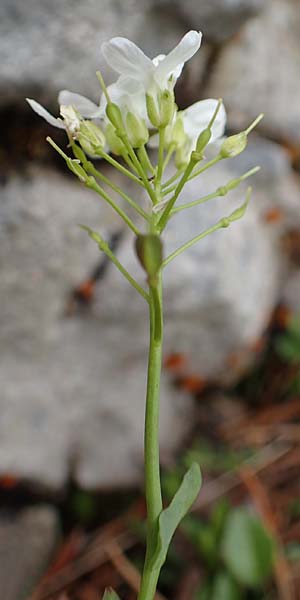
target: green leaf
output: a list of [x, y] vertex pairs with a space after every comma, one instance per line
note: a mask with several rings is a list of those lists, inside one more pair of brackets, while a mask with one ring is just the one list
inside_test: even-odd
[[119, 596], [116, 594], [112, 588], [107, 588], [109, 589], [106, 589], [104, 594], [102, 600], [120, 600]]
[[199, 466], [197, 463], [193, 463], [188, 471], [185, 475], [181, 484], [169, 506], [161, 512], [158, 522], [157, 543], [151, 563], [151, 568], [155, 569], [160, 569], [165, 562], [168, 549], [172, 538], [178, 526], [183, 518], [187, 513], [196, 499], [200, 489], [202, 480]]
[[241, 600], [243, 596], [240, 587], [230, 574], [224, 571], [217, 574], [214, 580], [212, 593], [209, 600]]
[[232, 511], [227, 520], [223, 538], [222, 551], [223, 558], [228, 569], [239, 582], [250, 587], [259, 587], [264, 583], [271, 573], [273, 565], [274, 553], [274, 543], [271, 537], [265, 529], [258, 518], [245, 509], [241, 508]]

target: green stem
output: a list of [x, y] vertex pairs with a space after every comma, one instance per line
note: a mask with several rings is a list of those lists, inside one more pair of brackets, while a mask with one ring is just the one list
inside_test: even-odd
[[184, 251], [205, 237], [210, 234], [224, 227], [223, 219], [215, 225], [196, 236], [186, 243], [181, 246], [165, 259], [162, 264], [162, 267], [164, 267], [176, 257]]
[[150, 160], [149, 156], [145, 147], [145, 145], [143, 145], [137, 151], [139, 159], [142, 165], [145, 172], [145, 173], [149, 172], [153, 175], [155, 175], [155, 170]]
[[143, 187], [143, 184], [141, 180], [125, 167], [122, 165], [108, 154], [101, 149], [99, 151], [99, 156], [105, 160], [114, 167], [120, 172], [132, 180], [139, 185]]
[[159, 402], [162, 356], [163, 323], [162, 300], [162, 279], [160, 274], [157, 281], [149, 285], [150, 338], [146, 405], [145, 428], [145, 469], [147, 516], [147, 548], [144, 568], [138, 600], [154, 600], [159, 574], [159, 570], [153, 570], [150, 566], [150, 560], [156, 544], [157, 526], [158, 518], [162, 510], [162, 502], [159, 460]]
[[146, 220], [149, 221], [149, 216], [137, 203], [112, 181], [95, 168], [93, 164], [89, 161], [85, 162], [87, 163], [83, 163], [83, 167], [90, 173], [102, 181], [117, 193], [141, 216]]
[[191, 159], [184, 172], [180, 180], [176, 186], [174, 194], [169, 200], [165, 209], [158, 223], [159, 231], [162, 232], [166, 225], [171, 211], [186, 182], [187, 182], [195, 166], [195, 161]]
[[141, 182], [144, 187], [147, 191], [153, 203], [157, 202], [156, 201], [156, 195], [148, 180], [147, 176], [144, 171], [142, 166], [137, 157], [131, 145], [127, 135], [123, 133], [120, 133], [119, 136], [125, 146], [129, 156], [133, 164], [142, 180]]
[[103, 189], [96, 181], [93, 176], [87, 178], [87, 180], [85, 184], [88, 188], [92, 189], [99, 195], [106, 200], [106, 201], [117, 213], [136, 235], [140, 234], [139, 230], [133, 222], [126, 214], [112, 199]]

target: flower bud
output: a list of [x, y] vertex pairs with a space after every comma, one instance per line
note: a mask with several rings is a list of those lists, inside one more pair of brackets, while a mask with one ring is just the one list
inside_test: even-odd
[[125, 133], [121, 111], [118, 105], [114, 103], [110, 102], [109, 102], [106, 107], [106, 114], [109, 120], [113, 125], [118, 133]]
[[142, 146], [148, 142], [149, 138], [149, 133], [144, 120], [141, 119], [131, 112], [128, 112], [126, 116], [126, 129], [128, 136], [133, 148], [138, 148]]
[[105, 134], [107, 143], [112, 153], [116, 155], [116, 156], [120, 156], [124, 153], [125, 149], [125, 147], [123, 143], [117, 135], [116, 132], [115, 127], [110, 123], [108, 123], [105, 130]]
[[155, 277], [161, 267], [162, 261], [162, 244], [161, 240], [159, 236], [155, 234], [146, 234], [137, 236], [136, 241], [135, 248], [136, 246], [136, 252], [140, 262], [147, 274], [150, 279]]
[[90, 121], [83, 121], [80, 125], [79, 133], [77, 137], [80, 144], [84, 151], [91, 156], [97, 156], [99, 153], [99, 149], [101, 150], [105, 144], [105, 138], [104, 134], [98, 125]]
[[179, 114], [176, 119], [175, 123], [172, 129], [172, 136], [171, 134], [172, 142], [178, 147], [184, 145], [186, 141], [186, 137], [187, 137], [184, 130], [183, 118]]
[[66, 160], [67, 165], [70, 170], [79, 178], [81, 182], [86, 182], [88, 178], [88, 177], [82, 166], [80, 165], [78, 160], [76, 159], [72, 159], [67, 157]]
[[243, 152], [247, 145], [247, 132], [242, 132], [235, 135], [228, 137], [223, 143], [220, 150], [220, 156], [225, 159], [226, 158], [230, 158], [234, 157]]
[[175, 108], [175, 102], [174, 95], [173, 91], [166, 89], [161, 92], [159, 99], [160, 119], [160, 126], [165, 127], [172, 122], [174, 116]]
[[208, 144], [211, 138], [211, 131], [210, 127], [208, 127], [202, 131], [198, 137], [196, 145], [196, 151], [197, 153], [202, 154], [204, 149]]
[[157, 128], [160, 126], [160, 116], [159, 111], [156, 100], [154, 96], [150, 94], [146, 94], [146, 104], [148, 117], [152, 125]]

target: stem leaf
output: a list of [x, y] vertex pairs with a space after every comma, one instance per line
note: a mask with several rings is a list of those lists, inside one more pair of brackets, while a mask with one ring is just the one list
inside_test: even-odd
[[198, 495], [202, 481], [200, 469], [198, 463], [193, 463], [185, 475], [181, 484], [169, 506], [161, 512], [158, 521], [157, 543], [151, 563], [151, 569], [160, 569], [165, 562], [168, 549], [172, 538], [183, 517], [187, 514]]

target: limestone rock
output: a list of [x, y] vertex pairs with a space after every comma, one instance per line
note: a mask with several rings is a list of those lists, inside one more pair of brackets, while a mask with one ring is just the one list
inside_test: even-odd
[[101, 43], [114, 36], [123, 36], [133, 40], [152, 56], [168, 51], [175, 45], [186, 30], [180, 20], [169, 15], [164, 17], [157, 10], [151, 11], [152, 3], [145, 0], [129, 0], [125, 2], [118, 0], [87, 0], [83, 3], [70, 0], [54, 0], [50, 3], [46, 0], [29, 0], [25, 3], [15, 0], [2, 0], [0, 10], [0, 44], [1, 64], [0, 85], [2, 106], [13, 100], [22, 102], [25, 96], [32, 96], [48, 105], [51, 101], [55, 110], [55, 100], [59, 89], [67, 89], [86, 95], [98, 102], [100, 89], [95, 73], [99, 68], [109, 84], [118, 76], [107, 66], [101, 54]]
[[191, 28], [203, 31], [205, 38], [215, 42], [222, 42], [238, 31], [245, 21], [260, 11], [264, 3], [262, 0], [211, 0], [208, 2], [196, 0], [176, 0], [171, 3], [170, 0], [155, 0], [158, 6], [171, 6], [176, 9], [181, 16], [188, 23]]
[[[121, 226], [103, 207], [99, 198], [79, 185], [51, 172], [33, 170], [29, 180], [15, 179], [2, 190], [1, 207], [1, 259], [0, 263], [1, 297], [1, 379], [0, 472], [10, 472], [53, 488], [60, 488], [67, 481], [71, 468], [80, 485], [91, 487], [112, 487], [136, 483], [141, 480], [142, 469], [145, 381], [147, 358], [147, 305], [139, 298], [134, 299], [140, 326], [135, 328], [137, 314], [131, 315], [127, 302], [127, 285], [118, 279], [117, 295], [123, 296], [120, 313], [116, 315], [108, 306], [114, 304], [110, 294], [105, 296], [108, 305], [103, 309], [101, 298], [106, 280], [99, 285], [100, 314], [82, 313], [68, 318], [65, 313], [69, 292], [82, 281], [102, 258], [95, 244], [77, 227], [77, 223], [85, 223], [104, 233]], [[177, 446], [190, 423], [191, 400], [171, 388], [164, 379], [162, 386], [162, 417], [161, 424], [162, 450], [168, 452]]]
[[205, 96], [222, 97], [228, 110], [230, 125], [235, 128], [241, 128], [245, 126], [261, 112], [266, 114], [259, 128], [275, 137], [293, 141], [299, 141], [300, 106], [299, 102], [300, 88], [299, 72], [300, 68], [300, 15], [298, 0], [273, 0], [265, 3], [263, 12], [257, 17], [248, 22], [237, 38], [228, 43], [221, 53], [211, 77], [209, 85], [205, 92]]
[[19, 512], [0, 512], [0, 585], [2, 596], [6, 600], [26, 600], [46, 568], [54, 550], [58, 534], [58, 515], [52, 507], [45, 505], [24, 509]]

